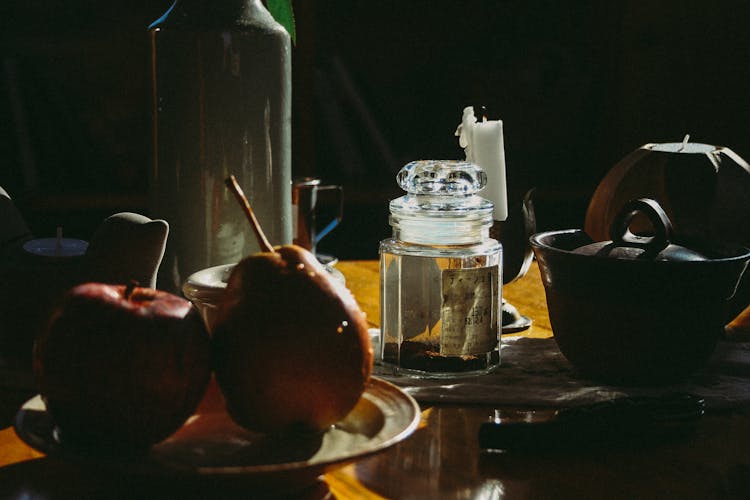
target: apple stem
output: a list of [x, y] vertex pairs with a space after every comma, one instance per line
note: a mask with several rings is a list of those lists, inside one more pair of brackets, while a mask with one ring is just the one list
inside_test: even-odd
[[255, 234], [262, 251], [274, 253], [275, 251], [273, 247], [266, 237], [253, 211], [247, 198], [238, 183], [234, 175], [230, 175], [225, 181], [227, 188], [233, 193], [240, 204]]
[[131, 280], [126, 286], [124, 293], [124, 299], [129, 300], [134, 290], [139, 284], [137, 281]]

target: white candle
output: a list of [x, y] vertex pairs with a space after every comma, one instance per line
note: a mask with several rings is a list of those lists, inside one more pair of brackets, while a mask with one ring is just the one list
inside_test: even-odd
[[487, 174], [487, 185], [482, 195], [494, 203], [493, 219], [501, 221], [507, 219], [508, 212], [503, 129], [503, 124], [501, 120], [489, 120], [477, 121], [472, 107], [466, 107], [463, 112], [462, 123], [456, 133], [459, 137], [459, 143], [465, 150], [466, 160], [481, 166]]

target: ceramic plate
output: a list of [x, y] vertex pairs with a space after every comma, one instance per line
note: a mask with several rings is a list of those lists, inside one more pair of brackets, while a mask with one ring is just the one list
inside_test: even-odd
[[283, 484], [302, 484], [316, 479], [319, 475], [385, 449], [405, 439], [416, 429], [420, 418], [419, 407], [413, 398], [394, 385], [374, 377], [357, 405], [345, 418], [323, 434], [304, 436], [269, 436], [250, 432], [234, 424], [221, 407], [213, 410], [202, 409], [190, 418], [181, 429], [165, 440], [153, 446], [148, 455], [128, 458], [109, 455], [66, 445], [64, 440], [60, 440], [58, 431], [40, 396], [30, 399], [18, 412], [15, 425], [18, 436], [30, 446], [49, 455], [113, 468], [123, 472], [165, 475], [209, 476], [213, 479], [240, 478], [244, 481]]

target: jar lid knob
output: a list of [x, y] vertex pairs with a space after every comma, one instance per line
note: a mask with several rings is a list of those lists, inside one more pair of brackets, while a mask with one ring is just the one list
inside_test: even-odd
[[399, 186], [410, 194], [471, 196], [484, 188], [487, 182], [487, 176], [484, 170], [479, 166], [466, 161], [444, 160], [417, 160], [407, 164], [398, 172], [397, 179]]

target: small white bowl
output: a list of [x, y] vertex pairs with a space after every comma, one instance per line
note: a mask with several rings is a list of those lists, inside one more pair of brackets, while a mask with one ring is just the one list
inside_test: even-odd
[[236, 264], [232, 263], [212, 267], [200, 270], [189, 276], [182, 288], [183, 293], [187, 299], [191, 301], [199, 311], [203, 318], [207, 328], [211, 332], [215, 318], [217, 307], [226, 288], [228, 279], [233, 269]]

